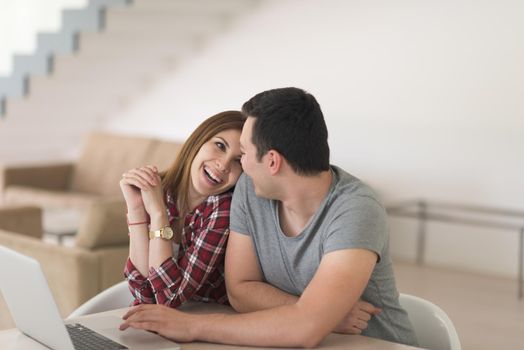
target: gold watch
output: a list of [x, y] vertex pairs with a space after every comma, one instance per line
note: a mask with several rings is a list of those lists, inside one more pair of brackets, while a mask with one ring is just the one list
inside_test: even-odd
[[172, 228], [169, 226], [165, 226], [165, 227], [152, 231], [149, 232], [149, 238], [152, 239], [157, 238], [161, 238], [166, 240], [170, 240], [172, 239], [174, 234]]

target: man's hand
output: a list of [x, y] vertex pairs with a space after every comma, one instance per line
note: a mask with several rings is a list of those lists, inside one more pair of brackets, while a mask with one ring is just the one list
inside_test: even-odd
[[368, 326], [368, 322], [372, 316], [378, 315], [382, 310], [378, 308], [369, 303], [359, 300], [358, 300], [354, 305], [350, 311], [346, 316], [337, 326], [334, 330], [335, 333], [352, 334], [361, 334]]
[[154, 332], [162, 336], [178, 342], [191, 342], [196, 340], [192, 332], [194, 329], [189, 321], [193, 316], [163, 305], [153, 304], [143, 304], [138, 306], [133, 307], [123, 316], [124, 322], [120, 325], [119, 329], [123, 331], [130, 327]]

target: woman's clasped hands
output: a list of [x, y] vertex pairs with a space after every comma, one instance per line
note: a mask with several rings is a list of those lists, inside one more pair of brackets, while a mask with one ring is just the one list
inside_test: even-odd
[[148, 165], [138, 168], [132, 169], [124, 173], [120, 182], [120, 186], [128, 209], [128, 213], [136, 213], [144, 211], [151, 217], [164, 214], [166, 210], [163, 198], [162, 182], [156, 166]]

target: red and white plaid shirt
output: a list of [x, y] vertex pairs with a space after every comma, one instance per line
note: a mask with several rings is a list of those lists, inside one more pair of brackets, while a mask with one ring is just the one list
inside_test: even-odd
[[[182, 237], [177, 257], [168, 258], [157, 269], [151, 267], [147, 278], [142, 275], [128, 258], [124, 273], [128, 281], [130, 290], [135, 298], [133, 305], [144, 304], [162, 304], [172, 307], [176, 307], [189, 300], [201, 301], [205, 302], [212, 301], [223, 304], [228, 304], [224, 275], [224, 258], [229, 229], [230, 206], [232, 197], [232, 191], [217, 195], [210, 196], [191, 213], [187, 214], [185, 218]], [[178, 211], [173, 197], [167, 194], [166, 201], [170, 225], [174, 228], [174, 222], [178, 216]]]

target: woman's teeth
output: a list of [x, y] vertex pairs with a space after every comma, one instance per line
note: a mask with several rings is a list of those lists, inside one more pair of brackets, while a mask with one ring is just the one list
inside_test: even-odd
[[211, 172], [208, 168], [204, 168], [204, 170], [207, 176], [213, 181], [218, 184], [222, 182], [221, 179], [215, 176], [212, 171]]

